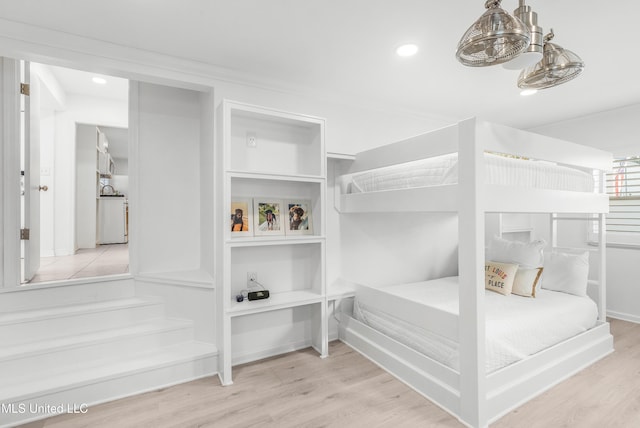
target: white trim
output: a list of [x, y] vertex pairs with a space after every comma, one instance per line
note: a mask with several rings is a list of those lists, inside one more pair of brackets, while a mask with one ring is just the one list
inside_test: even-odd
[[1, 82], [0, 94], [2, 99], [2, 116], [0, 125], [2, 125], [2, 138], [0, 150], [2, 154], [1, 168], [2, 176], [0, 183], [2, 187], [2, 212], [0, 216], [2, 231], [2, 250], [0, 250], [3, 275], [2, 273], [0, 288], [16, 287], [20, 286], [21, 277], [20, 242], [19, 233], [21, 225], [20, 216], [20, 148], [18, 143], [20, 139], [20, 95], [19, 91], [20, 75], [20, 68], [19, 61], [6, 58], [0, 58], [0, 63], [2, 68], [0, 76]]
[[183, 272], [177, 271], [176, 272], [158, 273], [143, 273], [135, 276], [135, 280], [138, 282], [154, 283], [178, 286], [183, 287], [188, 287], [208, 289], [215, 289], [215, 285], [213, 279], [209, 279], [198, 277], [203, 275], [205, 271], [187, 271]]
[[137, 242], [138, 228], [138, 202], [140, 195], [140, 182], [139, 178], [141, 174], [139, 163], [139, 118], [140, 114], [139, 107], [139, 82], [131, 80], [129, 82], [129, 88], [128, 129], [129, 141], [128, 154], [129, 158], [128, 162], [129, 178], [128, 213], [129, 222], [128, 227], [129, 269], [130, 273], [135, 276], [139, 273], [139, 246]]
[[631, 322], [635, 323], [640, 324], [640, 316], [616, 311], [608, 310], [606, 315], [610, 318], [618, 319], [619, 320]]
[[55, 281], [49, 281], [41, 283], [24, 284], [19, 287], [0, 289], [0, 293], [25, 292], [51, 288], [55, 288], [80, 285], [85, 284], [92, 284], [104, 282], [110, 282], [133, 279], [132, 275], [126, 273], [124, 274], [119, 274], [104, 276], [79, 278], [77, 279], [70, 279]]
[[[640, 243], [638, 244], [623, 243], [611, 242], [610, 240], [606, 243], [606, 247], [609, 248], [627, 249], [638, 250], [640, 249]], [[594, 241], [591, 241], [587, 243], [590, 246], [599, 246], [598, 242]], [[610, 231], [609, 234], [610, 236]]]

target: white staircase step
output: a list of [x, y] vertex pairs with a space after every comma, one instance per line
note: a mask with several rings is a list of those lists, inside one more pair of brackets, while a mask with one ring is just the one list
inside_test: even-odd
[[31, 284], [10, 289], [5, 288], [0, 301], [0, 313], [29, 310], [53, 306], [77, 304], [116, 299], [135, 297], [135, 287], [133, 278], [101, 277], [88, 282], [84, 279], [61, 284]]
[[132, 280], [127, 278], [95, 284], [69, 284], [58, 288], [36, 287], [3, 293], [0, 302], [0, 408], [0, 428], [11, 427], [64, 412], [145, 392], [215, 374], [218, 370], [218, 349], [212, 344], [195, 341], [193, 320], [167, 319], [163, 298], [135, 296]]
[[0, 343], [7, 345], [13, 345], [58, 337], [84, 333], [92, 331], [125, 326], [137, 322], [164, 316], [164, 307], [161, 299], [151, 297], [147, 298], [132, 297], [132, 298], [109, 300], [98, 302], [70, 305], [11, 312], [0, 314]]
[[22, 406], [39, 410], [32, 414], [21, 414], [17, 412], [6, 412], [0, 416], [0, 427], [13, 426], [18, 422], [22, 423], [47, 417], [46, 409], [54, 409], [58, 406], [62, 406], [66, 409], [94, 404], [140, 393], [202, 377], [217, 373], [217, 349], [214, 345], [195, 341], [188, 341], [168, 346], [159, 347], [131, 356], [112, 356], [111, 360], [68, 366], [57, 372], [52, 371], [48, 376], [30, 379], [14, 385], [0, 384], [0, 402], [8, 404], [4, 407], [17, 409]]
[[98, 362], [115, 354], [122, 356], [135, 354], [145, 350], [187, 341], [193, 339], [193, 325], [191, 321], [167, 319], [160, 318], [124, 327], [74, 335], [4, 347], [0, 348], [0, 377], [6, 385], [23, 382], [24, 377], [45, 376], [58, 366], [78, 362]]

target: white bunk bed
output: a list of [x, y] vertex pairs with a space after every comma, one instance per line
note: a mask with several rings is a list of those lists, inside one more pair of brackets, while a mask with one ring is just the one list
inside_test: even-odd
[[[342, 213], [365, 213], [401, 211], [454, 212], [459, 216], [458, 284], [459, 292], [457, 314], [443, 313], [442, 309], [423, 305], [412, 309], [408, 304], [406, 311], [410, 319], [412, 313], [425, 325], [440, 324], [436, 331], [457, 344], [458, 361], [454, 368], [427, 356], [356, 319], [353, 315], [353, 300], [343, 302], [339, 329], [342, 340], [457, 417], [467, 426], [484, 427], [509, 411], [613, 351], [613, 341], [606, 318], [605, 287], [605, 215], [608, 211], [608, 196], [602, 191], [597, 193], [584, 188], [548, 186], [538, 187], [525, 183], [514, 187], [513, 180], [485, 180], [487, 164], [485, 152], [499, 153], [565, 165], [588, 172], [598, 169], [602, 173], [611, 167], [612, 155], [596, 149], [495, 124], [469, 119], [448, 127], [357, 154], [348, 173], [337, 180], [341, 192], [335, 196], [335, 207]], [[485, 215], [489, 212], [549, 213], [551, 219], [552, 245], [556, 245], [556, 224], [559, 219], [585, 220], [586, 216], [558, 217], [558, 214], [597, 214], [596, 220], [599, 224], [597, 321], [595, 326], [504, 367], [487, 372], [485, 346], [486, 333], [484, 272], [485, 256]], [[367, 192], [348, 193], [353, 174], [444, 155], [456, 153], [456, 175], [449, 182]], [[383, 298], [388, 305], [404, 305], [403, 301], [388, 296]]]

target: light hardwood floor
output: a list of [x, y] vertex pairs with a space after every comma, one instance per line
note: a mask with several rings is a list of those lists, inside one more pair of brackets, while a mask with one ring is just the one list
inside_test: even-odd
[[[217, 378], [208, 378], [92, 407], [83, 415], [63, 415], [28, 424], [24, 428], [95, 427], [243, 427], [463, 427], [457, 420], [412, 390], [342, 343], [337, 341], [330, 344], [330, 357], [321, 360], [313, 350], [304, 350], [234, 368], [234, 385], [221, 387]], [[535, 428], [574, 427], [579, 428], [640, 427], [640, 325], [611, 319], [616, 352], [586, 369], [500, 419], [491, 427], [502, 428]]]

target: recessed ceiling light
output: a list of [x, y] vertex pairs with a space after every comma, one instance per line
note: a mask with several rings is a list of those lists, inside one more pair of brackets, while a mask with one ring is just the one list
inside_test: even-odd
[[526, 90], [522, 90], [520, 93], [521, 96], [529, 96], [534, 94], [538, 92], [537, 89], [524, 89]]
[[397, 55], [403, 57], [407, 57], [415, 55], [418, 51], [418, 46], [414, 44], [406, 44], [399, 46], [396, 50]]
[[101, 77], [97, 77], [97, 76], [92, 78], [92, 81], [97, 84], [103, 85], [107, 83], [106, 79], [105, 79]]

